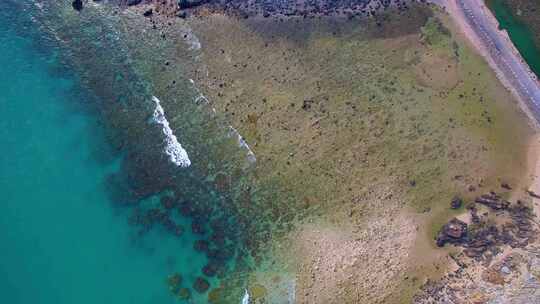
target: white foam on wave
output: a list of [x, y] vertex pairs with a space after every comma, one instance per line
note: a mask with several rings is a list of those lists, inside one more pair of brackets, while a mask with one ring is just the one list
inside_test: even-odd
[[292, 280], [289, 285], [288, 288], [288, 303], [290, 304], [294, 304], [296, 303], [295, 299], [296, 287], [296, 281], [294, 280]]
[[40, 1], [35, 1], [33, 2], [36, 7], [43, 12], [44, 10], [43, 3]]
[[244, 296], [243, 296], [241, 304], [249, 304], [249, 299], [250, 297], [248, 292], [246, 288], [245, 292]]
[[163, 109], [158, 98], [152, 95], [152, 99], [156, 105], [153, 115], [154, 122], [158, 123], [162, 126], [162, 130], [165, 136], [166, 145], [165, 149], [165, 153], [169, 156], [171, 161], [178, 166], [183, 167], [188, 167], [192, 164], [185, 149], [181, 145], [170, 127], [168, 120], [167, 120]]
[[236, 137], [239, 146], [247, 151], [247, 158], [250, 163], [252, 163], [256, 162], [256, 157], [254, 153], [249, 146], [245, 140], [235, 128], [231, 126], [229, 126], [230, 130], [230, 135]]

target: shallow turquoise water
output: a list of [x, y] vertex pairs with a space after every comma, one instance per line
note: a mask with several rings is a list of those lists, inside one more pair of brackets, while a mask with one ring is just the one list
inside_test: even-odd
[[0, 292], [2, 303], [18, 304], [31, 303], [178, 303], [170, 294], [166, 282], [167, 276], [177, 271], [181, 271], [187, 288], [206, 262], [206, 258], [192, 250], [194, 236], [188, 233], [178, 238], [155, 229], [143, 238], [137, 236], [136, 232], [127, 222], [126, 210], [115, 207], [109, 200], [105, 181], [107, 174], [115, 170], [119, 161], [109, 156], [98, 120], [84, 109], [85, 99], [73, 75], [61, 71], [66, 68], [54, 61], [54, 49], [39, 50], [35, 48], [32, 31], [22, 30], [16, 19], [0, 18], [0, 114], [0, 146], [2, 153], [0, 160], [0, 240], [2, 251], [0, 262]]

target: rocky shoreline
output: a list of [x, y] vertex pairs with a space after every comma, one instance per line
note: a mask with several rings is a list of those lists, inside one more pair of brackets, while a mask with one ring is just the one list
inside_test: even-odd
[[[152, 4], [156, 8], [145, 11], [145, 16], [150, 16], [154, 11], [177, 17], [185, 18], [191, 15], [201, 15], [218, 12], [237, 17], [244, 18], [259, 16], [266, 18], [276, 18], [298, 16], [306, 18], [313, 18], [326, 16], [352, 18], [375, 16], [391, 8], [395, 8], [401, 11], [408, 9], [410, 4], [414, 2], [426, 3], [426, 0], [341, 0], [335, 1], [315, 0], [204, 0], [115, 0], [111, 2], [123, 7]], [[102, 0], [73, 0], [73, 9], [82, 10], [84, 1], [105, 2]]]
[[[539, 251], [537, 234], [539, 225], [533, 209], [536, 193], [529, 191], [514, 203], [503, 198], [504, 193], [498, 194], [492, 191], [476, 198], [466, 206], [468, 213], [460, 215], [460, 219], [454, 218], [444, 225], [436, 237], [436, 244], [440, 247], [451, 244], [460, 250], [450, 252], [449, 256], [453, 262], [453, 268], [439, 280], [428, 280], [414, 299], [414, 303], [474, 303], [537, 303], [540, 299], [538, 274], [540, 274], [540, 260], [537, 255]], [[500, 186], [508, 191], [512, 190], [508, 184], [504, 183]], [[454, 200], [450, 207], [455, 207]]]

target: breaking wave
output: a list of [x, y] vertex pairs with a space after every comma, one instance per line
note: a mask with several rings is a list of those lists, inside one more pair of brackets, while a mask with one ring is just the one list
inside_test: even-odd
[[189, 167], [191, 163], [187, 153], [183, 148], [174, 134], [165, 115], [164, 110], [162, 107], [158, 98], [152, 95], [152, 99], [155, 103], [156, 107], [153, 114], [153, 120], [162, 126], [162, 130], [165, 136], [166, 145], [165, 149], [165, 153], [169, 156], [171, 161], [175, 164], [180, 167]]
[[239, 147], [240, 147], [246, 150], [247, 158], [248, 162], [252, 163], [256, 162], [256, 157], [254, 153], [249, 146], [245, 140], [235, 128], [231, 126], [229, 126], [230, 130], [230, 135], [236, 137]]
[[245, 290], [244, 296], [243, 296], [241, 304], [249, 304], [249, 298], [250, 298], [249, 294], [247, 290]]

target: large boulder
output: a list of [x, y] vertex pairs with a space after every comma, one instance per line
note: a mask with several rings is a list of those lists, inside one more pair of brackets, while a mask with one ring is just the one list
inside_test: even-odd
[[182, 278], [181, 274], [177, 273], [174, 274], [169, 276], [167, 280], [168, 286], [169, 286], [169, 290], [173, 293], [176, 293], [180, 287], [180, 286], [182, 282]]
[[436, 241], [437, 242], [437, 246], [441, 247], [448, 243], [462, 243], [465, 241], [467, 234], [467, 224], [455, 218], [454, 218], [443, 226], [441, 230], [438, 234]]
[[488, 193], [490, 194], [485, 194], [475, 199], [476, 204], [477, 203], [482, 204], [492, 209], [493, 210], [503, 210], [508, 209], [508, 208], [510, 204], [509, 202], [502, 199], [501, 197], [494, 193]]
[[189, 289], [185, 288], [180, 288], [177, 294], [178, 298], [185, 301], [190, 299], [191, 297], [191, 291]]
[[451, 206], [450, 204], [451, 209], [458, 209], [462, 206], [463, 202], [461, 198], [457, 197], [454, 197], [451, 202]]

